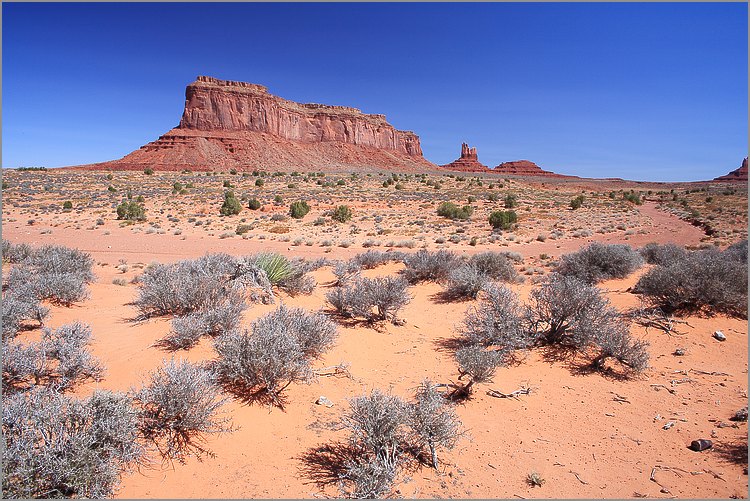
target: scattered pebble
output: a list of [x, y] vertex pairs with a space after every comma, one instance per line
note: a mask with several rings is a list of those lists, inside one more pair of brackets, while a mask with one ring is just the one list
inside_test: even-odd
[[324, 396], [320, 396], [316, 401], [315, 403], [319, 405], [323, 405], [329, 408], [334, 406], [334, 404], [331, 400]]
[[662, 428], [665, 430], [667, 430], [674, 426], [676, 423], [673, 421], [668, 421]]
[[722, 331], [715, 331], [713, 335], [714, 338], [719, 341], [723, 341], [722, 342], [726, 340], [726, 337]]
[[685, 349], [681, 348], [677, 348], [673, 353], [673, 355], [678, 356], [684, 356], [686, 353]]

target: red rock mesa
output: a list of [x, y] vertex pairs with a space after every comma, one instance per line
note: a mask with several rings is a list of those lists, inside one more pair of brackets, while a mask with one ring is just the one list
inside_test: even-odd
[[381, 114], [365, 114], [356, 108], [318, 104], [302, 104], [272, 95], [261, 85], [200, 76], [187, 87], [184, 112], [178, 126], [152, 142], [118, 160], [81, 166], [88, 169], [120, 169], [139, 170], [148, 167], [157, 170], [225, 170], [231, 168], [242, 170], [264, 169], [309, 171], [314, 170], [351, 170], [377, 168], [403, 171], [431, 169], [437, 167], [423, 157], [418, 136], [412, 132], [396, 130]]
[[526, 160], [515, 161], [505, 162], [498, 165], [491, 171], [503, 175], [535, 176], [554, 177], [569, 177], [543, 170], [533, 162]]

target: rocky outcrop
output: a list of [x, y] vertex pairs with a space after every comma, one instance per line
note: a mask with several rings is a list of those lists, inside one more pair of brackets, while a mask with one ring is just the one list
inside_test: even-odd
[[508, 175], [529, 176], [558, 177], [569, 177], [543, 170], [536, 163], [526, 160], [518, 160], [516, 161], [504, 162], [493, 168], [492, 171], [498, 174]]
[[462, 146], [460, 158], [448, 164], [439, 166], [442, 168], [447, 170], [465, 172], [490, 172], [489, 168], [478, 161], [478, 157], [476, 147], [469, 147], [467, 143], [462, 143]]
[[370, 167], [403, 170], [415, 170], [436, 167], [422, 156], [419, 137], [411, 131], [399, 131], [388, 123], [384, 115], [363, 113], [356, 108], [294, 102], [270, 94], [265, 86], [250, 83], [220, 80], [212, 77], [200, 76], [186, 88], [185, 108], [179, 125], [162, 136], [119, 160], [84, 166], [93, 169], [142, 169], [147, 167], [164, 170], [212, 170], [234, 168], [239, 170], [266, 169], [289, 170], [346, 170]]
[[740, 167], [723, 176], [718, 177], [713, 180], [715, 181], [741, 181], [748, 182], [748, 157], [744, 158]]

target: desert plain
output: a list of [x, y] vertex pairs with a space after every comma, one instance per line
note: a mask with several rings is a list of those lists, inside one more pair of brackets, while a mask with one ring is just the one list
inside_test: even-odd
[[[316, 283], [311, 292], [292, 295], [275, 288], [273, 304], [249, 301], [240, 321], [243, 329], [281, 304], [321, 312], [335, 322], [338, 335], [333, 346], [312, 364], [318, 375], [306, 384], [293, 382], [284, 390], [284, 408], [227, 394], [220, 414], [231, 421], [232, 431], [203, 436], [208, 454], [186, 456], [182, 462], [153, 459], [122, 475], [117, 498], [303, 498], [340, 496], [337, 484], [316, 482], [310, 453], [347, 436], [340, 420], [351, 399], [377, 389], [409, 400], [424, 378], [443, 385], [458, 384], [459, 373], [452, 347], [467, 311], [477, 307], [482, 298], [445, 299], [443, 282], [423, 281], [408, 285], [409, 302], [398, 313], [399, 322], [351, 322], [336, 315], [326, 297], [337, 284], [336, 265], [369, 250], [390, 253], [446, 250], [465, 257], [488, 251], [511, 253], [520, 280], [505, 284], [526, 304], [531, 291], [554, 270], [561, 257], [596, 242], [641, 248], [648, 243], [675, 244], [691, 250], [714, 247], [724, 249], [747, 238], [747, 182], [656, 183], [568, 178], [542, 178], [442, 171], [407, 173], [376, 169], [356, 172], [230, 172], [49, 169], [45, 171], [3, 171], [2, 237], [13, 244], [64, 245], [92, 255], [95, 275], [87, 298], [67, 306], [52, 304], [43, 327], [54, 328], [77, 320], [89, 324], [94, 336], [89, 350], [107, 368], [102, 378], [76, 386], [72, 394], [84, 398], [98, 388], [125, 392], [141, 384], [150, 372], [171, 357], [201, 363], [217, 358], [209, 335], [188, 349], [167, 349], [158, 342], [171, 332], [170, 315], [141, 319], [135, 304], [140, 288], [137, 278], [153, 263], [172, 263], [217, 252], [239, 257], [268, 251], [319, 265], [307, 273]], [[747, 496], [747, 423], [730, 419], [747, 404], [747, 318], [708, 311], [667, 316], [669, 329], [634, 321], [628, 326], [633, 337], [648, 343], [648, 367], [636, 374], [624, 374], [617, 365], [602, 371], [589, 370], [582, 356], [553, 357], [542, 346], [525, 349], [514, 363], [499, 367], [490, 380], [476, 384], [470, 397], [451, 404], [464, 432], [453, 449], [441, 450], [438, 469], [422, 464], [400, 471], [392, 495], [408, 498], [722, 498]], [[654, 265], [645, 264], [627, 276], [595, 284], [622, 314], [640, 308], [645, 299], [632, 288]], [[494, 230], [487, 221], [491, 212], [502, 209], [509, 194], [518, 220], [509, 230]], [[118, 220], [117, 205], [142, 196], [144, 221]], [[363, 277], [400, 276], [406, 265], [399, 258], [360, 272]], [[474, 207], [468, 220], [438, 216], [439, 204], [449, 202]], [[220, 215], [225, 192], [231, 190], [243, 207], [237, 215]], [[291, 202], [306, 200], [311, 210], [299, 220], [289, 216]], [[21, 343], [40, 339], [41, 326], [31, 325], [15, 337]], [[342, 204], [351, 208], [350, 221], [332, 221], [331, 211]], [[713, 447], [700, 453], [687, 448], [696, 439], [711, 439]], [[582, 207], [573, 209], [570, 201], [582, 194]], [[531, 472], [544, 481], [539, 486], [529, 482]], [[257, 211], [247, 207], [252, 198], [261, 202]], [[322, 395], [332, 402], [330, 407], [317, 403]], [[723, 342], [713, 337], [716, 330], [726, 335]], [[3, 262], [3, 276], [15, 265]]]

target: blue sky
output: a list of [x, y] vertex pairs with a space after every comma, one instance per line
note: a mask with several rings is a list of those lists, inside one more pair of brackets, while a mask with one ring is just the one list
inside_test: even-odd
[[199, 75], [261, 83], [272, 93], [291, 100], [353, 106], [369, 113], [383, 113], [394, 126], [419, 133], [426, 158], [440, 165], [457, 158], [462, 140], [478, 148], [479, 160], [492, 167], [506, 160], [529, 159], [546, 169], [573, 175], [660, 181], [708, 180], [738, 167], [748, 148], [748, 31], [746, 3], [576, 4], [518, 3], [434, 4], [234, 4], [124, 4], [18, 4], [3, 2], [3, 24], [3, 166], [61, 166], [117, 159], [178, 125], [184, 103], [184, 87]]

